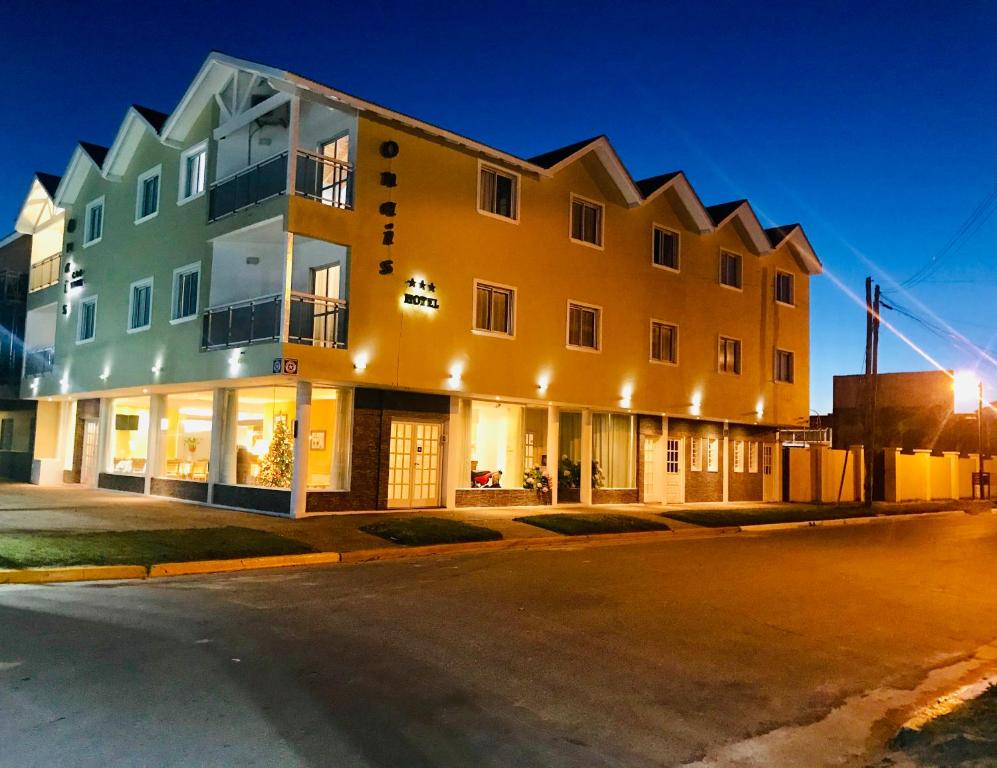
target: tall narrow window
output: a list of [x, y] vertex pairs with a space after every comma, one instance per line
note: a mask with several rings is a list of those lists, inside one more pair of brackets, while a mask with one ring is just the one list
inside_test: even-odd
[[602, 228], [603, 206], [576, 197], [572, 197], [571, 206], [571, 238], [576, 241], [583, 242], [598, 246], [602, 246]]
[[131, 284], [130, 289], [128, 331], [138, 331], [148, 329], [151, 324], [151, 315], [153, 279], [148, 278]]
[[742, 269], [741, 256], [733, 253], [722, 251], [720, 255], [720, 275], [719, 279], [721, 284], [730, 287], [740, 289], [742, 286]]
[[88, 203], [85, 209], [84, 224], [84, 236], [83, 241], [84, 247], [95, 244], [101, 240], [103, 227], [104, 199], [105, 198], [101, 197]]
[[690, 471], [701, 471], [702, 467], [702, 440], [698, 437], [692, 437], [689, 439], [690, 449]]
[[97, 296], [92, 296], [84, 299], [80, 302], [78, 313], [76, 341], [80, 343], [91, 341], [95, 338], [95, 324]]
[[777, 302], [791, 306], [795, 305], [794, 284], [794, 275], [788, 272], [777, 271], [775, 278], [775, 297]]
[[768, 476], [772, 475], [773, 467], [773, 446], [770, 444], [764, 444], [762, 452], [762, 471], [763, 475]]
[[751, 473], [758, 473], [758, 451], [759, 443], [756, 441], [752, 441], [748, 443], [748, 471]]
[[180, 268], [174, 271], [173, 294], [171, 320], [176, 321], [184, 320], [196, 316], [198, 309], [198, 299], [200, 263]]
[[474, 330], [496, 334], [512, 336], [514, 332], [514, 289], [476, 282], [475, 291]]
[[790, 351], [777, 349], [775, 352], [775, 381], [783, 383], [794, 383], [794, 354]]
[[502, 172], [490, 167], [482, 166], [480, 170], [479, 183], [479, 211], [514, 220], [518, 218], [517, 202], [517, 194], [518, 178], [514, 175]]
[[720, 373], [737, 374], [741, 374], [741, 342], [736, 339], [721, 336], [719, 340], [718, 351], [718, 369]]
[[347, 208], [351, 207], [350, 192], [351, 175], [349, 166], [350, 148], [350, 137], [347, 132], [319, 146], [319, 154], [326, 159], [322, 166], [322, 177], [320, 197], [324, 203], [341, 208]]
[[161, 165], [140, 174], [137, 181], [135, 222], [139, 223], [154, 217], [158, 214], [159, 208]]
[[737, 473], [744, 473], [744, 441], [740, 440], [735, 440], [733, 443], [733, 471]]
[[678, 330], [677, 326], [651, 320], [650, 355], [651, 361], [673, 364], [677, 363]]
[[679, 270], [679, 235], [675, 232], [654, 225], [653, 230], [652, 263], [657, 266], [677, 271]]
[[207, 142], [202, 142], [184, 151], [181, 156], [179, 189], [178, 202], [182, 203], [200, 196], [205, 191], [206, 170]]
[[719, 439], [714, 437], [705, 438], [706, 446], [707, 471], [711, 472], [715, 472], [719, 471]]
[[568, 303], [568, 324], [567, 343], [569, 347], [597, 350], [599, 349], [600, 323], [600, 308], [574, 303]]

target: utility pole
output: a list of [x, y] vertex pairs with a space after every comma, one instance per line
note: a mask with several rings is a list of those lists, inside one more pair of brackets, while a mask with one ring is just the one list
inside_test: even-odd
[[864, 423], [865, 430], [864, 449], [865, 479], [864, 486], [864, 504], [868, 507], [872, 505], [874, 483], [876, 428], [876, 404], [878, 384], [878, 350], [880, 315], [880, 299], [881, 289], [877, 283], [873, 292], [872, 278], [867, 276], [865, 285], [866, 295], [866, 334], [865, 379], [866, 408]]
[[983, 442], [983, 408], [984, 404], [983, 391], [983, 382], [981, 378], [978, 383], [978, 464], [980, 499], [984, 499], [984, 469], [985, 465], [984, 461]]

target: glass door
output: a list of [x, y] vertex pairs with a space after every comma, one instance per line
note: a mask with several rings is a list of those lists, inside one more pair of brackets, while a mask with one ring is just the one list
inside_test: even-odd
[[348, 185], [349, 179], [349, 134], [344, 134], [320, 145], [319, 154], [324, 158], [320, 194], [322, 201], [328, 204], [338, 207], [346, 207], [349, 203]]

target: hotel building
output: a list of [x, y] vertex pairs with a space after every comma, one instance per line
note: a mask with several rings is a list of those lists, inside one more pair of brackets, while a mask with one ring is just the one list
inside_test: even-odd
[[36, 180], [28, 196], [33, 243], [22, 396], [39, 401], [34, 473], [37, 483], [66, 482], [293, 516], [351, 510], [506, 505], [780, 499], [778, 428], [807, 423], [809, 378], [809, 278], [822, 268], [800, 225], [763, 228], [746, 200], [705, 207], [681, 171], [634, 181], [604, 136], [524, 159], [288, 72], [212, 53], [171, 115], [130, 107], [110, 148], [81, 143], [55, 186]]

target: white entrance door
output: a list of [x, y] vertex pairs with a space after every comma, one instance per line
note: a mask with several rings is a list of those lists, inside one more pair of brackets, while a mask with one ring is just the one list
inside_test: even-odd
[[642, 443], [641, 451], [643, 494], [643, 502], [660, 502], [662, 498], [662, 482], [659, 476], [660, 466], [656, 461], [657, 448], [660, 438], [644, 436]]
[[666, 442], [665, 467], [665, 503], [684, 503], [684, 465], [683, 438], [668, 438]]
[[389, 454], [388, 496], [387, 503], [389, 508], [439, 507], [440, 446], [441, 425], [437, 423], [416, 422], [392, 420], [391, 424]]
[[96, 479], [97, 469], [96, 465], [99, 423], [95, 420], [84, 420], [84, 428], [82, 445], [81, 484], [87, 486], [96, 486]]

